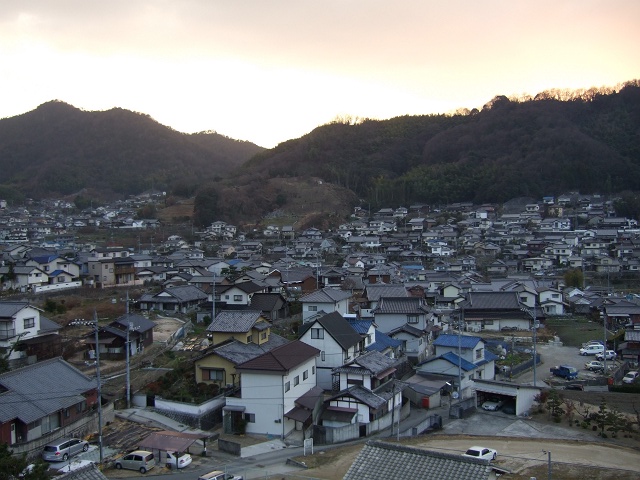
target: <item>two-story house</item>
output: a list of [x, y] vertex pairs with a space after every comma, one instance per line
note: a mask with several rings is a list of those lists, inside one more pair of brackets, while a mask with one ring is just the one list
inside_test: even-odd
[[349, 312], [349, 300], [351, 297], [351, 293], [338, 289], [327, 287], [302, 296], [300, 299], [302, 306], [302, 317], [304, 323], [317, 316], [320, 312], [329, 313], [336, 312], [344, 316]]
[[320, 353], [318, 349], [296, 339], [236, 366], [236, 372], [242, 376], [240, 397], [227, 397], [226, 405], [223, 409], [223, 422], [226, 433], [238, 432], [240, 424], [244, 424], [246, 433], [269, 435], [277, 435], [283, 440], [297, 428], [302, 428], [300, 424], [308, 423], [308, 418], [302, 419], [295, 414], [299, 412], [297, 402], [316, 389], [316, 359]]
[[211, 337], [212, 348], [208, 349], [194, 361], [196, 382], [200, 382], [217, 384], [221, 388], [236, 388], [240, 386], [241, 379], [235, 367], [240, 364], [257, 357], [275, 348], [285, 344], [289, 341], [271, 332], [271, 326], [268, 320], [258, 311], [242, 310], [244, 311], [221, 311], [207, 328], [207, 334]]
[[495, 364], [496, 356], [485, 348], [484, 341], [478, 336], [442, 334], [432, 343], [435, 349], [435, 356], [416, 366], [417, 371], [430, 374], [436, 374], [449, 377], [451, 382], [464, 398], [468, 398], [475, 379], [493, 380], [495, 376]]
[[339, 312], [332, 312], [303, 324], [299, 329], [299, 340], [320, 349], [320, 355], [316, 362], [317, 372], [317, 385], [325, 390], [337, 389], [337, 385], [332, 385], [332, 370], [356, 358], [365, 348], [365, 340]]
[[60, 326], [41, 314], [41, 310], [25, 302], [0, 302], [0, 355], [13, 366], [27, 361], [29, 357], [41, 360], [60, 355], [62, 350], [61, 341], [59, 334]]

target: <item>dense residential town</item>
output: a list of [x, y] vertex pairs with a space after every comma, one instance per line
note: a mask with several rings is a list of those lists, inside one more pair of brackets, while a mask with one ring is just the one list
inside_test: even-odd
[[[0, 344], [4, 365], [0, 378], [0, 440], [17, 452], [31, 455], [64, 433], [87, 436], [96, 431], [99, 394], [93, 368], [85, 372], [63, 359], [59, 334], [70, 326], [56, 324], [41, 307], [45, 299], [76, 291], [119, 289], [123, 296], [135, 287], [140, 295], [127, 300], [127, 310], [83, 339], [85, 360], [131, 358], [153, 345], [156, 316], [181, 318], [187, 325], [204, 327], [206, 338], [190, 362], [197, 384], [210, 393], [195, 413], [155, 392], [154, 410], [188, 424], [201, 425], [202, 418], [219, 418], [224, 433], [273, 436], [293, 442], [311, 438], [318, 444], [334, 444], [373, 435], [391, 427], [413, 409], [449, 408], [449, 416], [462, 417], [477, 409], [510, 411], [515, 416], [526, 416], [535, 407], [543, 390], [557, 380], [536, 382], [536, 341], [554, 341], [542, 337], [547, 321], [582, 315], [593, 318], [618, 339], [598, 352], [613, 348], [611, 380], [620, 383], [627, 372], [636, 370], [640, 355], [640, 297], [630, 289], [613, 289], [614, 278], [637, 284], [640, 261], [640, 230], [635, 219], [616, 217], [613, 200], [596, 195], [569, 194], [539, 199], [518, 199], [500, 206], [463, 203], [439, 206], [415, 205], [371, 211], [365, 206], [355, 209], [350, 219], [328, 231], [278, 222], [279, 214], [250, 229], [217, 220], [200, 231], [178, 234], [156, 219], [139, 219], [137, 212], [146, 205], [164, 201], [159, 192], [78, 213], [74, 205], [61, 201], [32, 202], [17, 209], [0, 200]], [[517, 365], [505, 365], [504, 358], [525, 351], [522, 369], [535, 371], [532, 384], [512, 381]], [[148, 407], [148, 389], [126, 393], [126, 402]], [[132, 247], [118, 244], [121, 232], [153, 239]], [[64, 396], [46, 395], [65, 384]], [[590, 382], [607, 386], [607, 374]], [[108, 401], [107, 418], [113, 418], [115, 406]]]

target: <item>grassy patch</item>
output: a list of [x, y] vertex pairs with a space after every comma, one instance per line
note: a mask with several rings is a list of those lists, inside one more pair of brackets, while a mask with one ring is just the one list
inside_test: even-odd
[[555, 335], [559, 336], [564, 345], [579, 347], [584, 343], [590, 340], [601, 340], [603, 337], [603, 328], [602, 324], [584, 317], [573, 317], [569, 318], [549, 318], [546, 323], [547, 329], [551, 331]]

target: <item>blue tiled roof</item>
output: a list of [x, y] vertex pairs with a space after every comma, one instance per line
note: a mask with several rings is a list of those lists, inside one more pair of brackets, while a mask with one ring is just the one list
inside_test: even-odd
[[458, 347], [460, 341], [461, 348], [468, 349], [473, 349], [477, 345], [481, 338], [479, 337], [464, 335], [440, 334], [437, 338], [433, 343], [435, 346], [452, 347]]
[[372, 321], [362, 320], [349, 320], [349, 322], [354, 329], [355, 330], [359, 333], [362, 334], [367, 334], [371, 325], [373, 322]]
[[373, 350], [381, 352], [387, 348], [395, 348], [399, 347], [402, 343], [402, 341], [394, 339], [390, 337], [384, 333], [376, 330], [375, 337], [376, 341], [372, 344], [367, 347], [366, 350], [369, 351]]
[[480, 366], [495, 360], [498, 359], [498, 356], [489, 351], [485, 349], [484, 354], [484, 359], [476, 363], [477, 366]]
[[477, 366], [470, 362], [460, 357], [452, 352], [448, 352], [438, 357], [448, 361], [456, 366], [460, 366], [463, 370], [468, 371], [475, 370]]

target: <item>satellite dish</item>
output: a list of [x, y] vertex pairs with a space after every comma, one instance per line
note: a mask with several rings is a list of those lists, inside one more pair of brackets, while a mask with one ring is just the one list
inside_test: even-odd
[[453, 399], [458, 399], [459, 395], [460, 394], [456, 391], [452, 392], [452, 395], [451, 395]]

